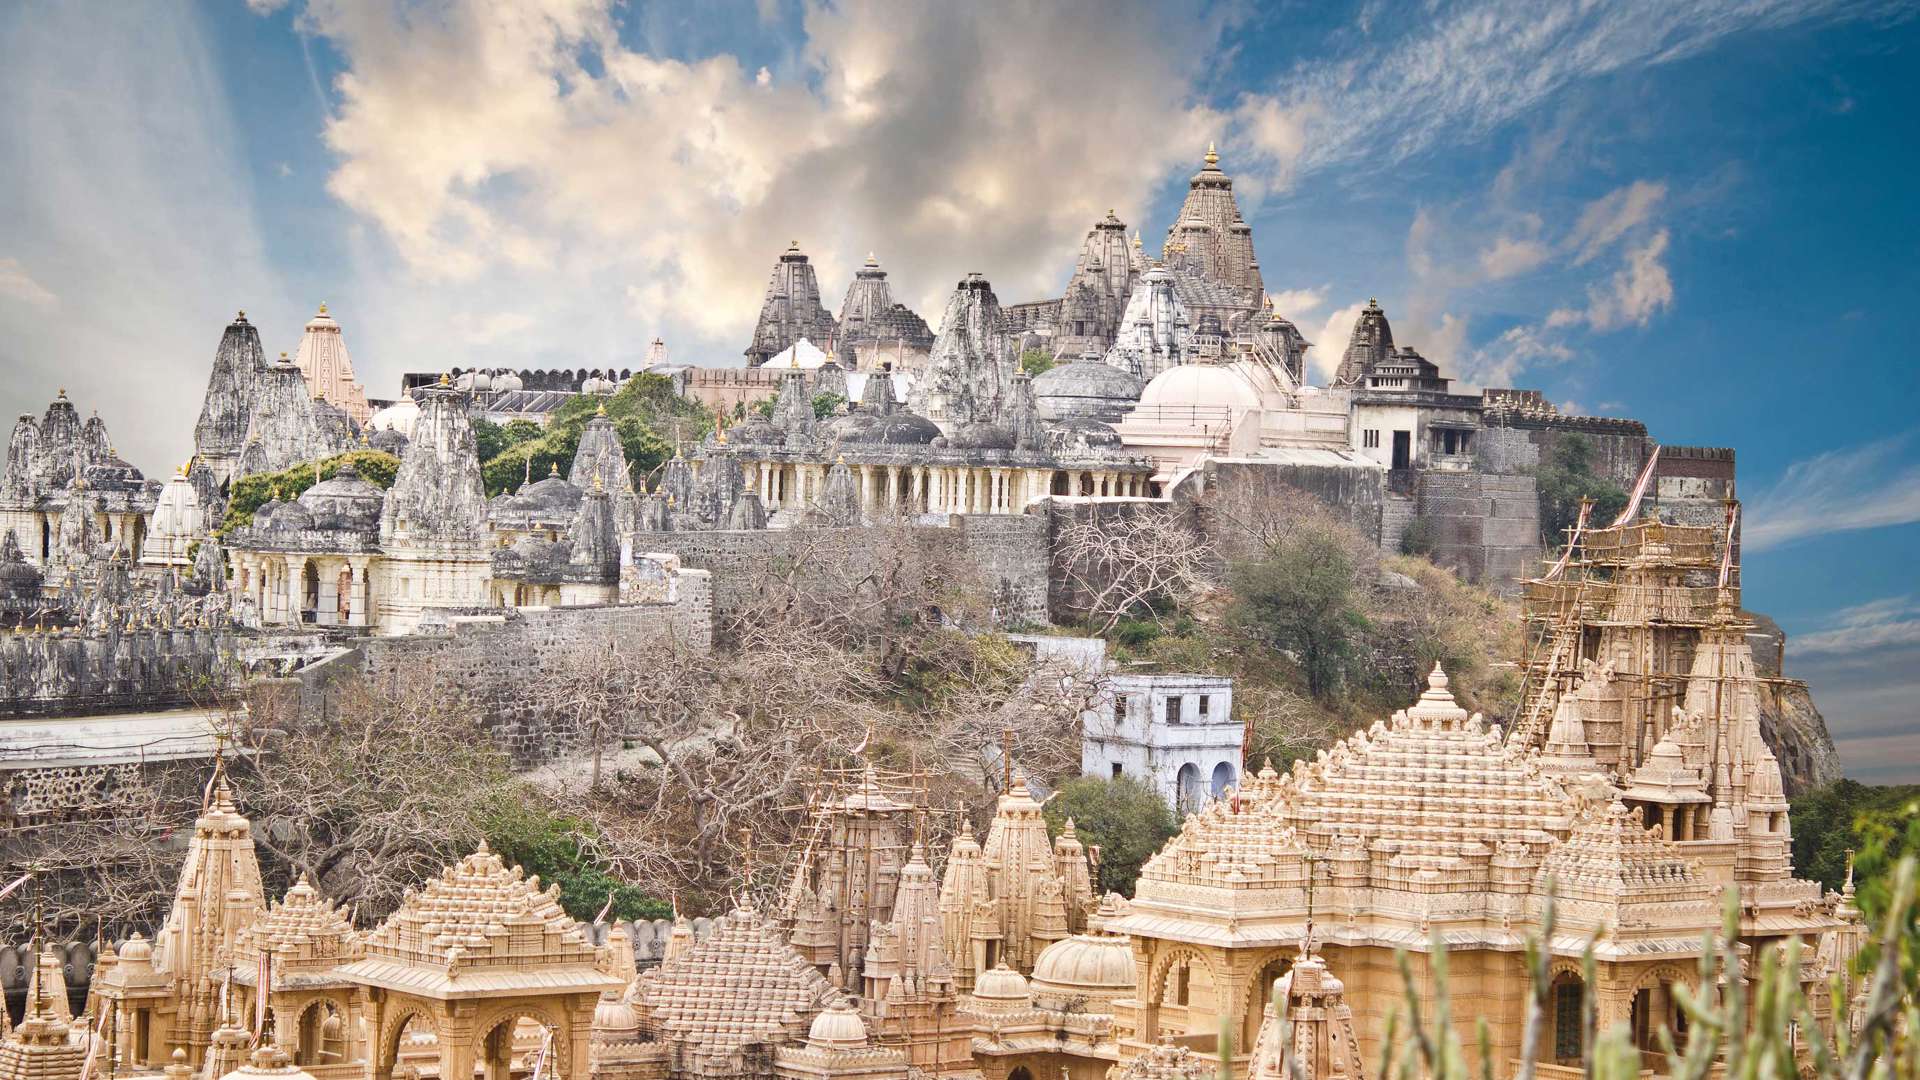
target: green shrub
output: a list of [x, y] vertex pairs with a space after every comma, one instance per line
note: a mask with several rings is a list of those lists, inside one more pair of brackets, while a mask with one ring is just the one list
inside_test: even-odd
[[1125, 775], [1113, 778], [1079, 777], [1063, 782], [1043, 810], [1051, 834], [1057, 837], [1070, 817], [1083, 844], [1100, 848], [1098, 891], [1132, 894], [1142, 864], [1179, 831], [1171, 809], [1153, 788], [1139, 779]]
[[488, 843], [507, 865], [519, 865], [529, 874], [539, 874], [543, 884], [559, 884], [561, 907], [576, 920], [592, 920], [611, 897], [610, 917], [620, 921], [670, 917], [671, 905], [638, 887], [618, 880], [594, 852], [599, 839], [592, 825], [584, 820], [558, 815], [538, 803], [537, 798], [524, 792], [524, 798], [503, 800], [481, 824]]
[[278, 472], [257, 474], [241, 478], [233, 484], [224, 518], [214, 535], [223, 539], [233, 531], [251, 525], [254, 513], [270, 500], [292, 501], [316, 483], [330, 478], [345, 464], [351, 462], [363, 479], [383, 489], [391, 487], [399, 466], [399, 459], [380, 451], [361, 449], [313, 462], [303, 463]]

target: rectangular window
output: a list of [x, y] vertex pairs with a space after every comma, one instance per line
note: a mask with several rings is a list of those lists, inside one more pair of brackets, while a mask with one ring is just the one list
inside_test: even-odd
[[1363, 432], [1363, 448], [1376, 449], [1380, 446], [1380, 433], [1378, 429], [1365, 429]]
[[1124, 724], [1126, 718], [1127, 704], [1125, 696], [1116, 696], [1113, 705], [1113, 721], [1116, 727]]
[[1581, 984], [1577, 982], [1562, 982], [1554, 986], [1554, 1058], [1557, 1063], [1579, 1062], [1582, 1058], [1583, 997]]
[[1202, 695], [1198, 699], [1197, 715], [1199, 719], [1204, 721], [1209, 716], [1210, 706], [1210, 696]]
[[1121, 777], [1124, 771], [1122, 762], [1111, 762], [1111, 776], [1115, 778]]

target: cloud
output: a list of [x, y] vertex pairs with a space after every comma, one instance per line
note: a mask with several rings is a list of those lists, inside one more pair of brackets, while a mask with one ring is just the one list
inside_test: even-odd
[[[297, 328], [312, 309], [288, 302], [264, 252], [240, 137], [216, 72], [221, 66], [200, 9], [137, 4], [115, 7], [111, 19], [88, 7], [0, 7], [0, 98], [18, 105], [0, 113], [0, 145], [10, 163], [0, 204], [0, 235], [7, 236], [0, 302], [0, 416], [41, 411], [63, 385], [83, 415], [98, 410], [120, 452], [152, 474], [185, 458], [211, 358], [226, 319], [243, 306], [257, 319]], [[60, 318], [48, 316], [56, 296]]]
[[1882, 440], [1830, 451], [1791, 464], [1777, 482], [1746, 502], [1746, 518], [1742, 531], [1744, 549], [1758, 553], [1808, 536], [1908, 524], [1920, 520], [1920, 463], [1914, 460], [1911, 450], [1917, 433], [1911, 431]]
[[254, 14], [261, 16], [271, 15], [283, 8], [289, 0], [245, 0], [246, 7]]
[[1584, 309], [1560, 308], [1550, 312], [1545, 324], [1548, 329], [1585, 325], [1593, 330], [1603, 332], [1630, 326], [1646, 326], [1654, 315], [1670, 307], [1674, 298], [1674, 289], [1664, 259], [1670, 238], [1669, 230], [1662, 229], [1626, 253], [1623, 266], [1605, 282], [1588, 288], [1588, 305]]
[[1640, 180], [1587, 204], [1566, 243], [1577, 252], [1572, 263], [1577, 266], [1587, 264], [1630, 231], [1648, 222], [1666, 194], [1666, 184]]
[[1731, 34], [1841, 16], [1895, 14], [1896, 4], [1863, 7], [1840, 0], [1695, 0], [1653, 5], [1588, 4], [1571, 0], [1484, 0], [1480, 2], [1402, 7], [1394, 15], [1403, 32], [1386, 49], [1367, 31], [1335, 38], [1346, 47], [1287, 70], [1268, 92], [1242, 98], [1233, 116], [1248, 129], [1264, 125], [1285, 134], [1258, 140], [1273, 182], [1283, 185], [1317, 171], [1359, 163], [1373, 169], [1390, 168], [1443, 143], [1476, 139], [1533, 110], [1573, 82], [1696, 55]]
[[964, 273], [986, 270], [1004, 303], [1057, 295], [1082, 235], [1110, 206], [1151, 234], [1142, 214], [1155, 183], [1198, 160], [1216, 116], [1190, 91], [1224, 24], [1149, 7], [1052, 4], [1027, 10], [1020, 34], [1006, 34], [1004, 13], [974, 4], [929, 8], [906, 20], [884, 5], [853, 3], [807, 10], [798, 77], [760, 78], [729, 54], [671, 60], [623, 45], [606, 2], [557, 0], [495, 8], [455, 3], [400, 8], [327, 0], [311, 5], [302, 21], [344, 60], [325, 140], [339, 160], [328, 189], [373, 229], [360, 251], [365, 275], [392, 285], [367, 294], [408, 297], [360, 314], [393, 355], [438, 349], [433, 322], [496, 306], [534, 314], [536, 325], [494, 342], [489, 363], [626, 364], [659, 332], [689, 362], [732, 363], [750, 333], [770, 267], [791, 238], [812, 256], [830, 309], [866, 252], [876, 250], [899, 298], [933, 320]]
[[1324, 305], [1330, 286], [1325, 284], [1315, 287], [1279, 290], [1268, 294], [1271, 305], [1291, 321], [1298, 322], [1311, 316]]
[[1796, 654], [1853, 654], [1896, 646], [1920, 646], [1920, 603], [1910, 594], [1879, 599], [1836, 611], [1824, 621], [1827, 628], [1794, 636], [1792, 644]]
[[1550, 256], [1549, 248], [1538, 240], [1504, 236], [1481, 252], [1479, 260], [1480, 268], [1485, 279], [1495, 281], [1530, 272], [1544, 264]]
[[5, 257], [0, 259], [0, 297], [10, 298], [43, 310], [49, 310], [59, 304], [58, 296], [34, 279], [25, 267], [15, 258]]

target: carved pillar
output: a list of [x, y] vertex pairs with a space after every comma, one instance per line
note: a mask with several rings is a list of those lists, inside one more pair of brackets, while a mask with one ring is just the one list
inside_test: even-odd
[[349, 572], [351, 576], [349, 589], [347, 625], [361, 627], [369, 625], [368, 612], [368, 585], [369, 559], [364, 556], [349, 558]]

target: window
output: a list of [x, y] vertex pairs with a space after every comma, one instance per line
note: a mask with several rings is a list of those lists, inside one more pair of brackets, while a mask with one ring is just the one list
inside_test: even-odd
[[1197, 710], [1197, 715], [1200, 720], [1204, 721], [1208, 718], [1210, 709], [1210, 696], [1206, 695], [1202, 695], [1198, 697]]
[[1125, 723], [1127, 710], [1127, 699], [1123, 696], [1116, 694], [1113, 705], [1113, 721], [1116, 727]]
[[1377, 429], [1365, 429], [1363, 432], [1363, 448], [1376, 449], [1380, 447], [1380, 431]]
[[1560, 1063], [1579, 1062], [1583, 1057], [1583, 984], [1571, 980], [1554, 984], [1554, 1060]]
[[1111, 763], [1111, 777], [1118, 778], [1124, 775], [1124, 768], [1122, 763], [1116, 761]]

